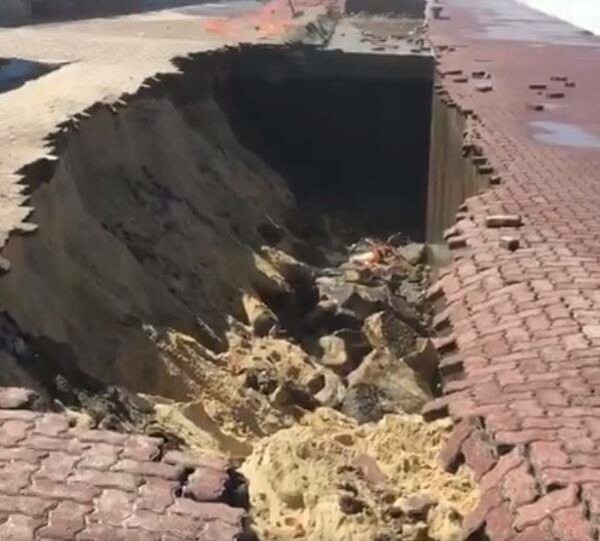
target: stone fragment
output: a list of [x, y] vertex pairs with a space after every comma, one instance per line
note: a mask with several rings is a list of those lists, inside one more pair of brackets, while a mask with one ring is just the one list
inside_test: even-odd
[[333, 408], [337, 408], [343, 401], [346, 389], [339, 376], [330, 370], [326, 369], [320, 369], [308, 383], [308, 388], [313, 394], [314, 398], [318, 401], [321, 406]]

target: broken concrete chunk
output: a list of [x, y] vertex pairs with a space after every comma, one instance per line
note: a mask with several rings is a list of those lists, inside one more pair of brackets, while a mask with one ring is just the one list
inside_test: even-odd
[[520, 227], [522, 224], [522, 218], [518, 215], [494, 215], [486, 217], [485, 222], [486, 227], [490, 228], [509, 227]]
[[425, 254], [425, 245], [418, 243], [411, 243], [398, 249], [400, 254], [409, 264], [413, 265], [417, 265], [424, 262]]
[[[361, 365], [347, 377], [350, 389], [361, 386], [371, 390], [369, 399], [377, 404], [372, 411], [395, 413], [419, 413], [431, 396], [427, 386], [420, 376], [403, 361], [398, 359], [387, 350], [376, 350], [367, 356]], [[348, 397], [345, 398], [345, 407], [347, 401]]]
[[388, 348], [391, 352], [399, 358], [401, 358], [413, 351], [416, 345], [417, 335], [413, 329], [406, 323], [397, 318], [395, 315], [389, 312], [379, 312], [366, 319], [364, 325], [364, 332], [370, 344], [376, 349]]

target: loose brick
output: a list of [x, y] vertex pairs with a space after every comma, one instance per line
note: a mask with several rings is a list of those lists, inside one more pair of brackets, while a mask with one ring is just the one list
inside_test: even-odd
[[485, 223], [486, 227], [490, 228], [511, 227], [520, 227], [522, 224], [522, 218], [518, 215], [492, 215], [485, 218]]

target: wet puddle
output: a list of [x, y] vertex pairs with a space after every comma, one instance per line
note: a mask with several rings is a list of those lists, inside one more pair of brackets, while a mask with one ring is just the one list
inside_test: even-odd
[[6, 92], [15, 89], [29, 81], [41, 77], [59, 67], [41, 63], [13, 58], [14, 59], [0, 59], [0, 93]]
[[536, 140], [546, 144], [576, 148], [588, 148], [595, 149], [600, 148], [600, 137], [592, 133], [588, 132], [576, 125], [561, 122], [543, 121], [536, 121], [528, 123], [534, 130], [533, 136]]

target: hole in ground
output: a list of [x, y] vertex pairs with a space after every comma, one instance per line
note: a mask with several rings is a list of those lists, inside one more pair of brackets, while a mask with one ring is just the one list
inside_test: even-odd
[[433, 63], [429, 58], [385, 57], [345, 54], [308, 49], [284, 52], [258, 49], [245, 52], [231, 58], [232, 72], [216, 86], [216, 96], [241, 142], [260, 156], [287, 180], [301, 205], [309, 211], [317, 209], [353, 231], [355, 238], [366, 235], [382, 236], [401, 230], [414, 240], [424, 241], [427, 189]]

